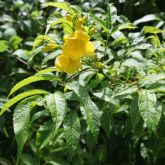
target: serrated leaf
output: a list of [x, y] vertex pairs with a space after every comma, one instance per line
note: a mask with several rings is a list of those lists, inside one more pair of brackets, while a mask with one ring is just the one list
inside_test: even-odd
[[133, 131], [134, 131], [138, 123], [140, 122], [141, 116], [139, 112], [138, 101], [138, 97], [139, 96], [135, 95], [132, 101], [130, 108], [130, 115], [132, 127]]
[[66, 116], [64, 120], [64, 132], [66, 141], [68, 145], [69, 149], [73, 150], [72, 151], [76, 149], [78, 145], [80, 136], [80, 122], [78, 117], [76, 113], [74, 112], [72, 112], [72, 113]]
[[43, 2], [42, 7], [46, 7], [50, 6], [59, 8], [64, 10], [71, 14], [74, 14], [74, 10], [71, 8], [70, 7], [68, 3], [66, 2], [46, 2], [48, 3], [44, 3]]
[[50, 111], [54, 125], [55, 129], [57, 130], [60, 126], [65, 116], [66, 110], [66, 102], [64, 94], [60, 92], [55, 92], [57, 93], [47, 95], [46, 97], [46, 101], [48, 108]]
[[27, 140], [29, 135], [30, 121], [30, 116], [31, 106], [32, 102], [37, 100], [38, 97], [30, 97], [20, 102], [16, 107], [14, 111], [13, 117], [13, 121], [14, 131], [18, 148], [17, 155], [17, 165], [20, 159], [21, 153], [24, 145]]
[[40, 95], [44, 94], [42, 95], [48, 94], [48, 92], [44, 90], [36, 89], [32, 90], [30, 90], [26, 92], [24, 92], [16, 96], [8, 101], [2, 108], [0, 114], [0, 116], [8, 109], [16, 103], [21, 100], [27, 97], [34, 95]]
[[66, 102], [64, 94], [60, 92], [55, 92], [57, 93], [47, 95], [46, 98], [46, 100], [47, 106], [51, 114], [53, 122], [53, 126], [49, 134], [42, 144], [40, 148], [42, 148], [47, 145], [47, 144], [54, 136], [64, 119], [66, 112]]
[[99, 132], [100, 122], [101, 113], [95, 103], [91, 100], [89, 95], [85, 88], [81, 86], [76, 82], [72, 82], [74, 83], [67, 84], [68, 89], [69, 89], [73, 90], [77, 97], [81, 105], [81, 110], [82, 114], [86, 121], [89, 128], [93, 135], [93, 136], [97, 136]]
[[156, 131], [156, 130], [158, 126], [159, 121], [161, 117], [161, 112], [160, 108], [157, 108], [157, 100], [156, 95], [149, 90], [140, 90], [139, 93], [138, 106], [139, 104], [139, 111], [148, 128], [150, 132], [155, 131]]
[[39, 81], [50, 80], [58, 80], [58, 78], [51, 74], [45, 74], [47, 73], [43, 74], [38, 74], [40, 73], [36, 74], [33, 76], [31, 76], [17, 83], [11, 90], [8, 96], [8, 97], [10, 96], [18, 90], [23, 87], [31, 83]]

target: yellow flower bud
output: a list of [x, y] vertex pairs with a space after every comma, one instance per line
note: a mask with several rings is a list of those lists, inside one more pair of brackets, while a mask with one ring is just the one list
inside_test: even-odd
[[104, 69], [105, 67], [103, 63], [101, 62], [96, 62], [96, 67], [99, 69]]
[[58, 46], [54, 43], [51, 42], [47, 44], [42, 47], [42, 51], [44, 52], [48, 52], [53, 50]]
[[82, 22], [85, 23], [86, 23], [87, 19], [87, 17], [85, 15], [82, 19]]
[[75, 28], [76, 30], [83, 29], [83, 22], [80, 18], [76, 23]]
[[71, 15], [67, 15], [66, 18], [67, 21], [72, 22], [72, 18], [73, 19]]
[[96, 28], [92, 27], [89, 31], [89, 34], [92, 35], [96, 33]]

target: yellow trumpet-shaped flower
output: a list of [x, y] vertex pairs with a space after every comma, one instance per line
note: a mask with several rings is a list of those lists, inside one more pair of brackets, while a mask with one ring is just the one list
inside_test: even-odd
[[81, 67], [80, 60], [81, 59], [73, 60], [64, 55], [61, 55], [57, 57], [55, 61], [55, 65], [58, 71], [62, 71], [66, 73], [71, 74], [75, 72]]
[[90, 40], [89, 42], [90, 38], [89, 35], [82, 30], [80, 29], [78, 30], [76, 30], [75, 33], [74, 33], [67, 39], [66, 39], [62, 49], [63, 53], [63, 55], [68, 57], [69, 58], [73, 60], [77, 60], [84, 56], [93, 56], [95, 51], [93, 43]]

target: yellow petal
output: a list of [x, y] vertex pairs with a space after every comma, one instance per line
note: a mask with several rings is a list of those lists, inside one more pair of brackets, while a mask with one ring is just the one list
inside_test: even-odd
[[58, 56], [55, 61], [55, 66], [58, 71], [63, 71], [63, 69], [62, 64], [61, 66]]
[[67, 66], [69, 63], [69, 58], [65, 57], [67, 56], [61, 55], [59, 57], [60, 64], [63, 66]]
[[55, 65], [58, 70], [60, 71], [64, 71], [66, 67], [67, 67], [69, 63], [69, 59], [65, 56], [63, 55], [61, 55], [57, 57], [55, 61]]
[[81, 66], [80, 61], [80, 59], [76, 60], [73, 60], [69, 59], [69, 63], [67, 67], [65, 68], [64, 72], [69, 73], [67, 74], [72, 74], [78, 70]]
[[90, 41], [86, 43], [85, 48], [85, 56], [93, 56], [95, 52], [94, 44]]
[[85, 42], [83, 40], [79, 39], [78, 39], [70, 38], [72, 39], [68, 39], [63, 46], [62, 51], [63, 49], [63, 54], [69, 58], [73, 60], [76, 60], [80, 58], [84, 53], [85, 46]]
[[80, 59], [74, 60], [70, 59], [65, 55], [61, 55], [57, 57], [55, 61], [55, 65], [58, 71], [62, 71], [66, 73], [71, 74], [75, 72], [80, 68], [81, 68], [81, 66]]
[[79, 39], [86, 41], [85, 42], [89, 41], [90, 38], [88, 34], [83, 31], [84, 30], [78, 29], [80, 30], [76, 30], [75, 35], [76, 38]]

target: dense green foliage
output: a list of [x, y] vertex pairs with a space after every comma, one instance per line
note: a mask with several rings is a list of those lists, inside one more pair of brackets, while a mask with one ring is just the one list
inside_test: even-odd
[[[65, 3], [45, 3], [38, 1], [14, 1], [10, 0], [0, 1], [0, 92], [0, 164], [5, 165], [19, 164], [22, 165], [75, 165], [79, 164], [122, 165], [133, 164], [162, 165], [165, 161], [165, 104], [165, 20], [164, 3], [159, 0], [132, 0], [128, 1], [124, 0], [105, 1], [99, 0], [95, 2], [94, 0], [86, 1], [71, 1], [72, 7]], [[61, 53], [61, 46], [57, 47], [54, 51], [46, 52], [42, 51], [45, 43], [50, 38], [42, 37], [46, 32], [58, 45], [62, 45], [64, 33], [69, 33], [70, 29], [68, 22], [62, 18], [68, 11], [72, 15], [81, 13], [88, 18], [85, 27], [87, 29], [96, 49], [94, 58], [83, 58], [83, 69], [71, 76], [61, 72], [57, 72], [54, 66], [55, 57]]]

